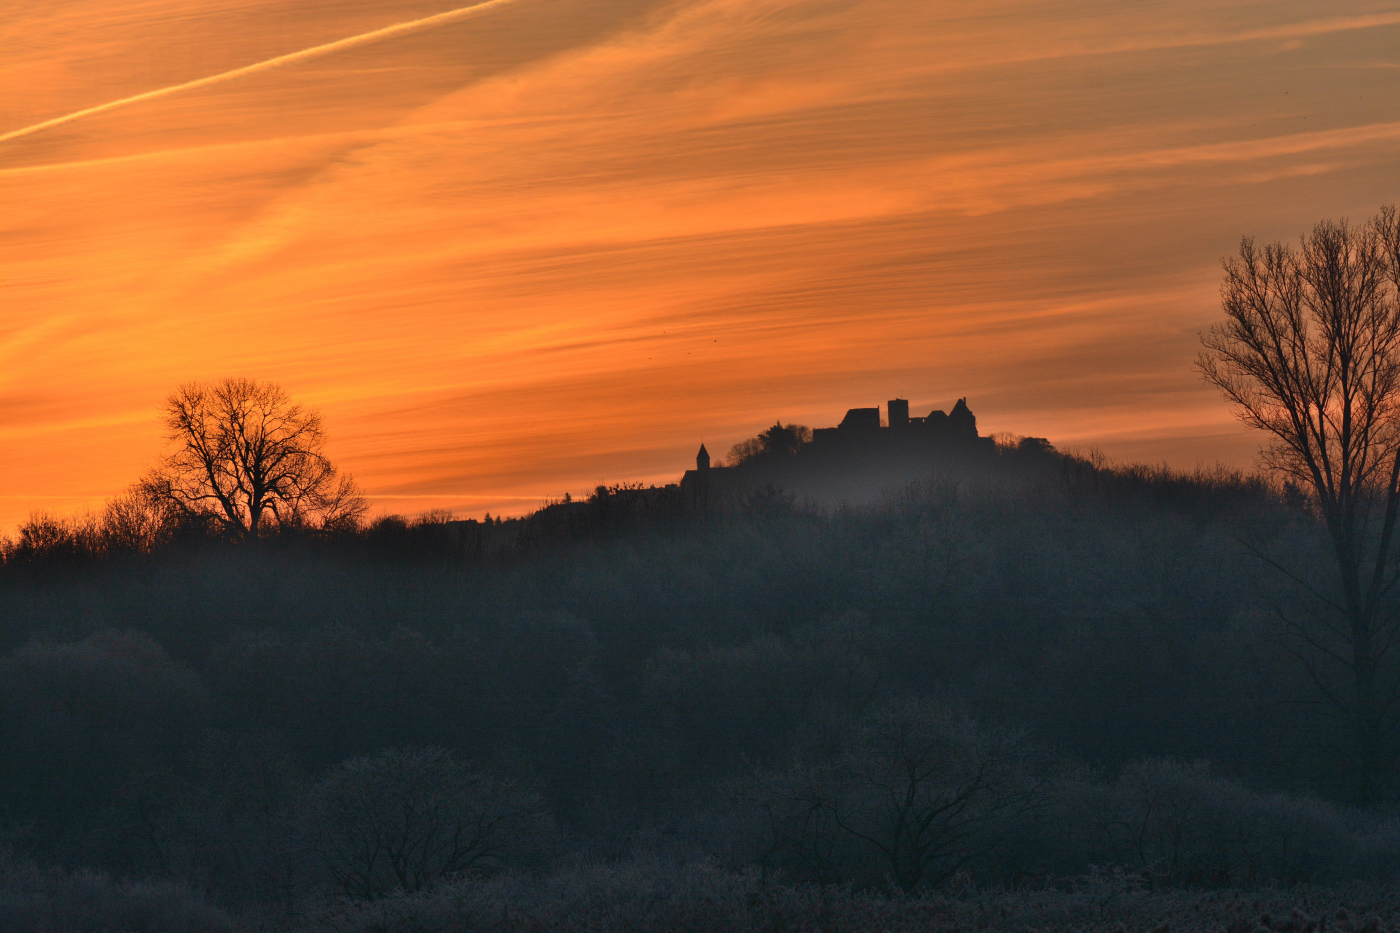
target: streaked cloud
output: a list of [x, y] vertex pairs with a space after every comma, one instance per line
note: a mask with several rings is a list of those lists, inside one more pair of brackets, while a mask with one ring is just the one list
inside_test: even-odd
[[188, 92], [322, 57], [342, 53], [367, 44], [388, 40], [492, 12], [495, 8], [519, 0], [482, 0], [482, 2], [332, 41], [212, 75], [151, 90], [89, 107], [18, 129], [0, 132], [0, 143], [6, 142], [119, 108], [155, 100], [175, 94]]

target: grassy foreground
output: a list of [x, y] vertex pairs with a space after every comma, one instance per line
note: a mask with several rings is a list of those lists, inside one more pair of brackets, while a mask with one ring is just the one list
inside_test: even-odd
[[909, 931], [1113, 931], [1274, 933], [1377, 932], [1400, 930], [1400, 887], [1358, 884], [1241, 890], [1154, 890], [1149, 879], [1118, 873], [1096, 873], [1049, 887], [1006, 890], [953, 889], [909, 897], [862, 894], [837, 886], [790, 885], [764, 878], [755, 870], [728, 871], [709, 863], [644, 859], [622, 864], [564, 869], [545, 875], [511, 874], [445, 884], [431, 891], [368, 902], [341, 898], [296, 903], [284, 914], [237, 918], [207, 903], [193, 889], [174, 883], [119, 882], [97, 873], [44, 872], [22, 863], [7, 863], [0, 879], [0, 932], [73, 933], [80, 931], [179, 933], [268, 930], [307, 933], [446, 933], [453, 931], [556, 931], [571, 933], [641, 933], [646, 930], [692, 933], [865, 933]]

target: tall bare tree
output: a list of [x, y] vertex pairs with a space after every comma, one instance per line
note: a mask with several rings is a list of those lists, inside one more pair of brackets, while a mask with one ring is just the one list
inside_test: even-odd
[[253, 541], [267, 526], [286, 527], [313, 525], [324, 529], [354, 523], [368, 506], [351, 477], [339, 474], [325, 454], [325, 437], [320, 413], [297, 404], [276, 384], [229, 378], [213, 384], [191, 383], [182, 386], [163, 404], [163, 420], [174, 449], [139, 485], [148, 496], [185, 514], [212, 516], [230, 533]]
[[1235, 405], [1244, 423], [1273, 435], [1264, 456], [1266, 465], [1310, 492], [1335, 557], [1334, 588], [1310, 590], [1325, 604], [1317, 618], [1289, 620], [1293, 648], [1330, 704], [1349, 720], [1355, 745], [1354, 776], [1358, 796], [1373, 799], [1387, 770], [1388, 714], [1394, 708], [1400, 683], [1385, 666], [1400, 629], [1394, 589], [1398, 580], [1394, 538], [1400, 502], [1400, 225], [1392, 205], [1361, 226], [1324, 220], [1294, 249], [1280, 243], [1259, 248], [1244, 238], [1238, 256], [1227, 260], [1221, 294], [1226, 320], [1203, 335], [1200, 371]]

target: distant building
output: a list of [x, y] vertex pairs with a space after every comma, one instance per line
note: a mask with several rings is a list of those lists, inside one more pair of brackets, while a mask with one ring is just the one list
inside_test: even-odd
[[842, 430], [848, 432], [877, 430], [882, 426], [878, 407], [871, 408], [858, 408], [850, 409], [838, 427], [831, 430]]
[[881, 435], [886, 439], [920, 437], [942, 441], [963, 442], [983, 441], [990, 445], [990, 439], [978, 437], [975, 417], [967, 406], [966, 398], [957, 400], [950, 414], [936, 409], [925, 417], [910, 417], [908, 400], [894, 399], [887, 401], [887, 425], [881, 426], [878, 408], [851, 408], [837, 428], [816, 428], [813, 433], [813, 444], [837, 444], [844, 445], [857, 440], [868, 442]]
[[689, 511], [698, 512], [717, 511], [730, 504], [738, 488], [736, 472], [732, 467], [712, 466], [710, 455], [702, 442], [696, 457], [696, 468], [685, 472], [680, 485], [684, 505]]
[[837, 427], [814, 429], [811, 440], [789, 457], [758, 456], [735, 467], [714, 466], [703, 443], [697, 455], [696, 469], [686, 471], [680, 485], [686, 508], [697, 512], [717, 511], [738, 503], [747, 491], [766, 485], [792, 486], [795, 490], [832, 488], [831, 479], [840, 477], [848, 488], [851, 482], [871, 484], [919, 476], [939, 458], [993, 452], [994, 441], [978, 436], [976, 419], [963, 398], [958, 400], [949, 414], [936, 409], [925, 417], [910, 416], [908, 400], [894, 399], [887, 401], [887, 421], [882, 425], [879, 407], [850, 408]]

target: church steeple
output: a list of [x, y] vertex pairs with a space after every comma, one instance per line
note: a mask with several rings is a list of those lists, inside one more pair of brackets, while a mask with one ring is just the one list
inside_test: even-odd
[[702, 441], [696, 458], [697, 470], [704, 471], [710, 469], [710, 457]]

